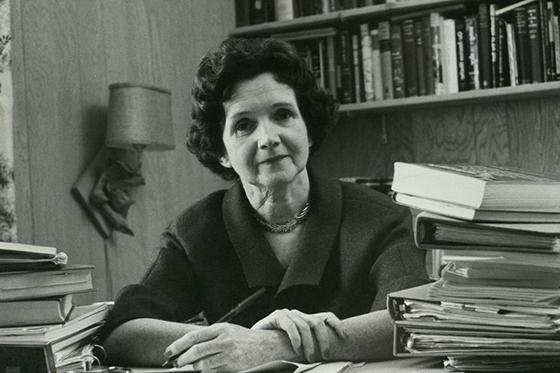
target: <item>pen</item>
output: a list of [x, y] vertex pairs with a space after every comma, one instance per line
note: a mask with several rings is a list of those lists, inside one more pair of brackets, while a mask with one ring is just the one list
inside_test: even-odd
[[242, 312], [254, 303], [260, 296], [266, 292], [266, 288], [261, 288], [251, 295], [242, 301], [236, 306], [224, 315], [217, 320], [216, 323], [223, 322], [227, 322], [233, 319], [237, 315]]
[[[216, 323], [223, 322], [227, 322], [231, 320], [250, 306], [263, 294], [266, 292], [266, 288], [261, 288], [242, 301], [229, 311], [217, 320]], [[185, 351], [181, 351], [176, 354], [168, 358], [162, 365], [162, 367], [168, 367], [173, 366], [172, 362], [180, 356]]]

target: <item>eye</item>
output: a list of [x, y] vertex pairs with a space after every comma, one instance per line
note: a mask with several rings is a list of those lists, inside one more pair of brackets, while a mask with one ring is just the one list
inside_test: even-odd
[[286, 121], [290, 119], [295, 118], [295, 114], [292, 110], [284, 108], [277, 110], [274, 114], [275, 119], [279, 121]]
[[239, 135], [247, 134], [251, 132], [255, 126], [254, 121], [251, 120], [247, 118], [245, 118], [238, 120], [234, 125], [234, 132]]

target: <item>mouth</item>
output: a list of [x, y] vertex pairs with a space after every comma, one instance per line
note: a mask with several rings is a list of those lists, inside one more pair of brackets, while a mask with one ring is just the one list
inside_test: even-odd
[[287, 157], [287, 155], [280, 155], [272, 157], [266, 159], [259, 163], [265, 164], [269, 163], [273, 163], [281, 160]]

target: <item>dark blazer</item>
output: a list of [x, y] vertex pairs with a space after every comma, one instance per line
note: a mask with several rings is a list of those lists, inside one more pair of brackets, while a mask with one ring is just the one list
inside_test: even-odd
[[384, 308], [386, 296], [389, 292], [427, 282], [424, 264], [424, 251], [414, 248], [409, 210], [396, 205], [386, 196], [363, 186], [324, 179], [311, 174], [310, 209], [295, 256], [288, 268], [284, 269], [277, 259], [252, 214], [252, 210], [239, 181], [226, 191], [222, 190], [211, 194], [180, 214], [164, 233], [159, 254], [140, 284], [128, 286], [122, 290], [116, 301], [105, 328], [105, 334], [127, 320], [144, 317], [182, 322], [203, 310], [209, 322], [215, 321], [248, 296], [263, 287], [268, 290], [251, 307], [232, 321], [248, 327], [278, 308], [298, 309], [307, 313], [331, 311], [341, 319]]

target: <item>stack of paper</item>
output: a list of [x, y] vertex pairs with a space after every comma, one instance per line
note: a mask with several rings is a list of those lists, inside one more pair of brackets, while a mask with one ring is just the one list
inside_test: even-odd
[[414, 231], [416, 247], [430, 250], [436, 260], [432, 261], [433, 276], [437, 282], [392, 293], [388, 296], [388, 309], [395, 322], [394, 353], [398, 356], [446, 356], [445, 368], [452, 371], [502, 371], [535, 370], [560, 366], [560, 208], [560, 180], [517, 170], [479, 166], [399, 164], [396, 169], [393, 186], [398, 195], [394, 199], [415, 209]]

